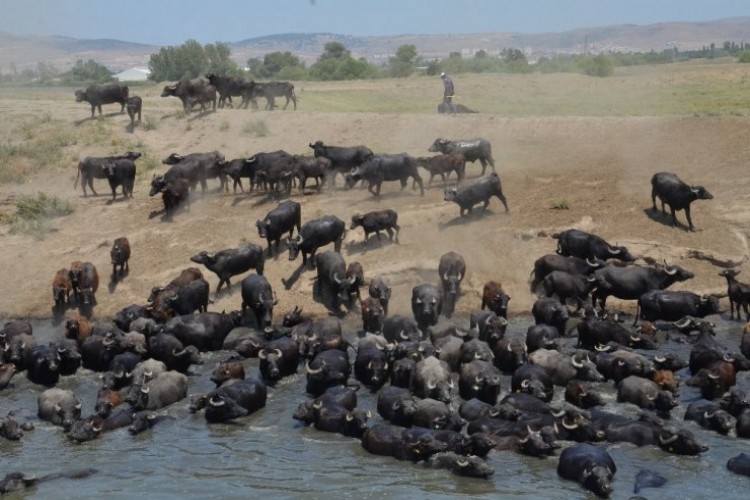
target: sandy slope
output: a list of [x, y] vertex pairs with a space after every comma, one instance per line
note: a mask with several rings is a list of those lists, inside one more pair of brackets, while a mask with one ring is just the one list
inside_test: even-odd
[[[398, 114], [224, 111], [186, 120], [175, 116], [176, 104], [155, 99], [147, 110], [158, 122], [157, 130], [127, 132], [127, 116], [110, 113], [105, 122], [117, 138], [137, 139], [159, 160], [169, 154], [219, 150], [229, 158], [282, 148], [292, 153], [311, 154], [307, 144], [318, 139], [337, 145], [365, 144], [377, 152], [407, 152], [421, 157], [436, 137], [464, 138], [483, 137], [490, 140], [511, 212], [506, 215], [495, 198], [486, 213], [460, 219], [457, 205], [443, 201], [443, 185], [438, 179], [423, 195], [387, 184], [380, 200], [359, 189], [292, 194], [303, 206], [303, 222], [330, 213], [349, 222], [353, 213], [391, 207], [399, 213], [401, 244], [363, 242], [362, 229], [348, 232], [343, 253], [347, 261], [360, 260], [367, 276], [385, 274], [394, 285], [393, 312], [409, 312], [410, 288], [424, 281], [436, 282], [439, 255], [452, 249], [464, 255], [468, 268], [458, 309], [468, 311], [478, 307], [482, 284], [489, 279], [500, 280], [512, 297], [511, 312], [528, 311], [534, 299], [526, 284], [535, 259], [557, 248], [551, 233], [570, 227], [585, 229], [631, 249], [637, 255], [682, 266], [695, 272], [697, 278], [678, 287], [701, 292], [723, 292], [727, 289], [716, 265], [741, 265], [748, 257], [747, 237], [750, 230], [750, 183], [748, 172], [750, 123], [746, 120], [729, 118], [509, 118], [487, 115], [453, 116]], [[0, 267], [4, 270], [0, 316], [46, 316], [51, 308], [50, 284], [54, 272], [74, 260], [90, 260], [99, 268], [102, 279], [95, 316], [103, 318], [132, 303], [144, 303], [151, 286], [164, 284], [190, 264], [189, 257], [201, 250], [215, 251], [248, 241], [260, 243], [254, 223], [276, 205], [264, 194], [247, 195], [216, 194], [217, 181], [210, 181], [211, 194], [195, 197], [189, 213], [180, 213], [171, 224], [149, 215], [162, 207], [160, 199], [147, 197], [151, 173], [139, 176], [134, 200], [108, 203], [108, 196], [83, 198], [80, 189], [74, 193], [75, 164], [70, 164], [62, 174], [46, 175], [24, 185], [0, 185], [0, 200], [10, 204], [16, 195], [40, 190], [73, 200], [75, 213], [56, 222], [57, 231], [38, 242], [27, 236], [9, 235], [6, 227], [0, 228]], [[690, 182], [706, 186], [716, 199], [693, 204], [694, 234], [665, 225], [666, 218], [651, 215], [650, 175], [661, 170], [673, 171]], [[324, 308], [311, 299], [313, 270], [305, 271], [285, 290], [281, 279], [291, 277], [299, 264], [283, 256], [266, 265], [266, 274], [279, 297], [278, 312], [301, 304], [307, 311], [324, 314]], [[111, 292], [106, 287], [111, 241], [122, 235], [129, 237], [133, 250], [130, 275]], [[75, 122], [87, 116], [87, 111], [71, 102], [24, 101], [22, 112], [49, 111], [55, 117]], [[210, 310], [228, 310], [240, 308], [239, 278], [230, 294], [221, 296]], [[247, 122], [263, 120], [269, 131], [267, 137], [256, 138], [243, 131]], [[73, 146], [79, 157], [108, 153], [104, 144], [100, 147]], [[481, 166], [468, 164], [468, 177], [478, 177]], [[551, 205], [565, 200], [569, 210], [554, 210]], [[96, 185], [105, 196], [109, 187], [101, 179]], [[211, 273], [207, 274], [213, 290], [219, 280]]]

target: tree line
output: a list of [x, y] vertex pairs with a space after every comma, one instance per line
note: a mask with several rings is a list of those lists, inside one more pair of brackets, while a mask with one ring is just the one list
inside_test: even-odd
[[[600, 77], [611, 76], [617, 66], [664, 64], [699, 58], [735, 57], [739, 63], [750, 63], [750, 43], [725, 42], [720, 46], [712, 44], [699, 50], [681, 51], [675, 44], [661, 51], [628, 53], [614, 52], [595, 54], [562, 54], [538, 57], [531, 61], [524, 52], [515, 48], [504, 48], [495, 56], [481, 49], [469, 58], [455, 51], [445, 58], [428, 60], [419, 55], [415, 45], [407, 44], [398, 47], [397, 52], [381, 65], [374, 64], [361, 57], [357, 58], [340, 42], [330, 42], [325, 44], [323, 53], [309, 67], [291, 52], [271, 52], [260, 58], [250, 58], [243, 69], [232, 60], [229, 45], [220, 42], [203, 45], [192, 39], [178, 46], [162, 47], [159, 52], [151, 55], [149, 60], [150, 80], [158, 82], [193, 78], [210, 73], [241, 76], [257, 80], [313, 80], [324, 81], [407, 77], [413, 74], [436, 75], [443, 71], [453, 74], [470, 73], [533, 73], [574, 72]], [[18, 71], [12, 63], [8, 70], [0, 71], [0, 85], [80, 85], [113, 81], [112, 71], [90, 58], [87, 62], [79, 59], [72, 68], [65, 72], [58, 71], [51, 63], [40, 62], [35, 67]]]

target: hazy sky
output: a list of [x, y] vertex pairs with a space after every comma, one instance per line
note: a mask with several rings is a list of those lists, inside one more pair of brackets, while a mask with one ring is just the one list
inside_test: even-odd
[[750, 2], [744, 0], [280, 0], [0, 0], [0, 31], [18, 34], [59, 35], [86, 39], [105, 38], [159, 45], [176, 45], [192, 37], [201, 43], [232, 42], [272, 34], [325, 32], [346, 35], [367, 36], [407, 34], [513, 32], [532, 33], [559, 32], [577, 28], [627, 24], [641, 25], [677, 21], [706, 21], [750, 15]]

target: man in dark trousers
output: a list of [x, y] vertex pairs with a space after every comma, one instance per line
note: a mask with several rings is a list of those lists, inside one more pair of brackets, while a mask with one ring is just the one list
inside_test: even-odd
[[445, 72], [441, 72], [441, 79], [443, 80], [444, 88], [444, 103], [450, 111], [451, 113], [455, 114], [456, 112], [454, 105], [452, 101], [454, 96], [454, 85], [452, 80]]

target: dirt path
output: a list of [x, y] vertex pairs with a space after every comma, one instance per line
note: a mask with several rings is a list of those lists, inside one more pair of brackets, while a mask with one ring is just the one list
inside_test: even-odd
[[[571, 226], [594, 232], [644, 258], [680, 265], [696, 273], [696, 278], [675, 288], [708, 293], [725, 293], [726, 286], [717, 266], [742, 265], [749, 256], [747, 238], [750, 233], [749, 121], [729, 118], [507, 118], [486, 115], [454, 116], [356, 113], [260, 112], [225, 110], [197, 119], [175, 118], [172, 105], [160, 102], [151, 113], [158, 119], [158, 129], [128, 134], [125, 115], [109, 116], [104, 124], [121, 143], [137, 141], [159, 161], [172, 152], [222, 151], [227, 159], [282, 148], [292, 153], [311, 154], [307, 144], [319, 139], [334, 145], [366, 144], [376, 152], [428, 156], [427, 148], [437, 137], [462, 138], [483, 137], [490, 140], [511, 213], [506, 214], [495, 198], [486, 212], [460, 219], [457, 205], [443, 201], [443, 184], [438, 180], [421, 195], [386, 183], [380, 200], [359, 189], [292, 194], [302, 204], [303, 222], [330, 213], [349, 222], [354, 213], [383, 208], [396, 209], [401, 227], [400, 244], [364, 242], [361, 229], [348, 232], [343, 253], [347, 262], [357, 260], [364, 266], [366, 277], [384, 273], [393, 284], [392, 312], [409, 313], [410, 288], [424, 281], [437, 282], [437, 263], [442, 253], [453, 250], [464, 255], [468, 268], [457, 310], [465, 312], [479, 307], [482, 284], [491, 278], [502, 282], [511, 296], [511, 313], [528, 312], [535, 297], [529, 293], [527, 281], [535, 259], [557, 248], [551, 234]], [[161, 208], [161, 199], [147, 197], [151, 173], [139, 175], [133, 200], [108, 203], [108, 186], [101, 180], [95, 184], [102, 196], [84, 198], [72, 189], [76, 171], [73, 163], [62, 174], [48, 173], [24, 185], [0, 185], [0, 203], [13, 203], [17, 195], [44, 191], [73, 201], [76, 212], [54, 223], [57, 230], [41, 241], [9, 234], [6, 226], [0, 227], [0, 267], [4, 270], [0, 316], [48, 316], [52, 302], [50, 287], [54, 272], [76, 260], [89, 260], [98, 267], [102, 279], [95, 316], [105, 317], [132, 303], [144, 304], [151, 286], [164, 284], [190, 264], [189, 257], [201, 250], [215, 251], [248, 241], [260, 243], [254, 223], [276, 205], [264, 195], [216, 194], [217, 181], [210, 181], [211, 194], [196, 197], [188, 213], [179, 213], [171, 224], [148, 216]], [[650, 213], [650, 176], [660, 170], [674, 171], [688, 182], [705, 186], [716, 198], [692, 205], [696, 233], [670, 227], [665, 217]], [[313, 270], [306, 271], [286, 290], [281, 281], [292, 276], [300, 263], [288, 261], [286, 253], [266, 265], [266, 274], [278, 295], [280, 313], [300, 304], [308, 312], [325, 314], [324, 308], [311, 300]], [[118, 236], [128, 236], [133, 250], [129, 275], [110, 292], [106, 287], [111, 243]], [[55, 101], [50, 115], [73, 122], [86, 115], [75, 103]], [[210, 310], [238, 310], [241, 300], [237, 278], [231, 292], [216, 300]], [[107, 154], [113, 143], [96, 146], [78, 145], [70, 149], [80, 157]], [[265, 137], [253, 137], [244, 131], [248, 122], [262, 121], [269, 131]], [[26, 103], [24, 113], [49, 109], [47, 101]], [[469, 178], [480, 175], [479, 163], [466, 166]], [[219, 280], [207, 273], [213, 291]], [[567, 205], [569, 209], [552, 209], [553, 205]]]

